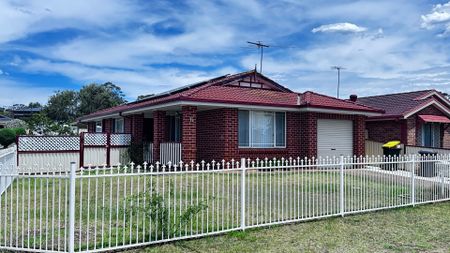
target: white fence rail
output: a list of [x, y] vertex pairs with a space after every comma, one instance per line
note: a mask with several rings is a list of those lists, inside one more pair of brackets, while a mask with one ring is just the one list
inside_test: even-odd
[[[16, 146], [0, 150], [0, 175], [7, 170], [16, 172], [17, 155], [16, 150]], [[13, 177], [8, 177], [8, 178], [0, 176], [0, 195], [2, 195], [5, 190], [9, 187], [14, 179]]]
[[17, 178], [0, 198], [0, 249], [41, 252], [97, 252], [117, 250], [171, 241], [217, 234], [235, 230], [301, 221], [426, 203], [450, 200], [450, 179], [435, 171], [438, 163], [442, 171], [450, 168], [450, 156], [446, 156], [424, 157], [403, 156], [398, 158], [336, 158], [319, 161], [294, 159], [217, 162], [168, 165], [119, 167], [82, 169], [76, 173], [75, 163], [71, 167], [70, 173], [65, 170], [48, 173], [28, 171], [24, 173], [11, 172], [0, 174], [2, 178]]
[[168, 142], [170, 143], [161, 143], [160, 146], [160, 161], [162, 164], [166, 164], [170, 162], [178, 163], [183, 160], [182, 159], [182, 153], [181, 155], [182, 149], [182, 144], [180, 143]]

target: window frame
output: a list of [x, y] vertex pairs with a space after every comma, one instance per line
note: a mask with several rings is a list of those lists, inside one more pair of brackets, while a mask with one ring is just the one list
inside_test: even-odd
[[[102, 133], [103, 131], [103, 121], [96, 121], [95, 124], [95, 133]], [[100, 130], [100, 131], [97, 130], [101, 129]]]
[[[117, 133], [124, 133], [124, 119], [122, 118], [118, 118], [114, 119], [114, 131], [112, 132]], [[118, 129], [117, 124], [118, 121], [121, 121], [122, 122], [121, 129]]]
[[[287, 121], [286, 112], [284, 111], [275, 111], [253, 110], [238, 110], [241, 111], [245, 111], [249, 112], [248, 121], [248, 146], [242, 146], [240, 145], [239, 136], [239, 129], [238, 132], [238, 148], [246, 149], [284, 149], [288, 146], [286, 145], [287, 139]], [[273, 145], [269, 147], [255, 147], [252, 141], [253, 133], [252, 135], [253, 126], [252, 122], [252, 118], [256, 111], [257, 112], [271, 113], [273, 118]], [[282, 146], [277, 146], [277, 125], [276, 114], [278, 113], [283, 113], [284, 115], [284, 138], [283, 143], [285, 144]], [[238, 129], [239, 127], [239, 116], [238, 118]]]
[[[441, 125], [438, 123], [423, 123], [421, 127], [421, 137], [422, 145], [423, 147], [434, 148], [440, 148], [442, 147], [442, 143], [441, 138], [442, 140]], [[427, 146], [426, 144], [425, 135], [426, 127], [428, 127], [430, 128], [431, 146]], [[438, 131], [439, 138], [440, 139], [436, 140], [435, 136], [435, 131]], [[434, 146], [438, 144], [439, 144], [438, 147]]]

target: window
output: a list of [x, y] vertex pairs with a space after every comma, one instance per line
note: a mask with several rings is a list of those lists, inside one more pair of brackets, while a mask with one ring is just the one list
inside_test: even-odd
[[114, 131], [112, 132], [117, 133], [123, 133], [124, 131], [124, 120], [123, 118], [119, 118], [114, 120]]
[[180, 142], [181, 140], [181, 119], [179, 115], [174, 115], [176, 116], [168, 116], [168, 129], [167, 127], [168, 135], [168, 141], [173, 142]]
[[239, 111], [238, 120], [238, 131], [239, 147], [267, 148], [274, 147], [285, 147], [285, 138], [286, 140], [285, 132], [286, 126], [285, 113], [283, 112], [248, 111], [242, 111]]
[[441, 147], [441, 131], [440, 124], [438, 123], [426, 123], [422, 125], [422, 146], [429, 147]]
[[97, 121], [96, 124], [95, 132], [100, 133], [103, 131], [102, 126], [102, 121]]

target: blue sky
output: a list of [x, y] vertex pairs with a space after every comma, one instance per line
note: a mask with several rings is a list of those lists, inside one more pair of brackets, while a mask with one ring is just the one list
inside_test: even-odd
[[336, 73], [330, 67], [334, 65], [343, 66], [341, 95], [346, 96], [355, 93], [361, 96], [391, 92], [434, 88], [450, 93], [450, 2], [444, 1], [399, 0], [359, 1], [297, 1], [293, 0], [275, 1], [230, 0], [222, 1], [162, 1], [106, 0], [72, 1], [52, 0], [42, 1], [22, 0], [1, 0], [0, 5], [0, 106], [37, 101], [45, 103], [54, 90], [78, 89], [84, 84], [110, 81], [121, 86], [129, 101], [141, 94], [151, 94], [220, 75], [252, 69], [259, 60], [258, 50], [249, 47], [245, 42], [259, 40], [273, 46], [266, 50], [263, 73], [295, 91], [311, 90], [330, 95], [336, 94]]

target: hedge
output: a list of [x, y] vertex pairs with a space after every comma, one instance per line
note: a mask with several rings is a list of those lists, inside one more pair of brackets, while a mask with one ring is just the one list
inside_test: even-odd
[[4, 146], [2, 147], [7, 147], [13, 143], [15, 142], [16, 138], [17, 137], [15, 136], [27, 134], [26, 133], [25, 129], [21, 128], [7, 128], [3, 129], [0, 129], [0, 145]]

